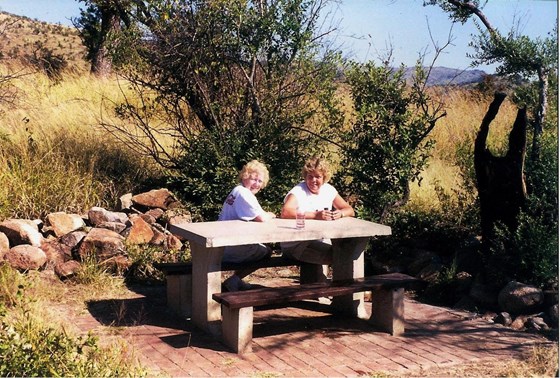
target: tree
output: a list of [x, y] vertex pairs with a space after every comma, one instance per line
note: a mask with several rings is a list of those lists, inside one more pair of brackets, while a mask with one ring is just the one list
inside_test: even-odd
[[502, 76], [515, 75], [520, 75], [525, 78], [537, 78], [539, 84], [538, 97], [538, 103], [534, 111], [532, 160], [538, 160], [540, 152], [540, 143], [548, 106], [548, 88], [550, 75], [558, 71], [558, 43], [556, 35], [557, 30], [553, 30], [548, 38], [531, 40], [528, 36], [520, 35], [514, 28], [505, 36], [495, 29], [483, 12], [480, 0], [430, 0], [423, 3], [427, 5], [437, 5], [447, 12], [452, 20], [464, 23], [470, 18], [474, 16], [484, 25], [486, 32], [477, 24], [480, 34], [474, 38], [470, 45], [475, 49], [475, 53], [471, 57], [474, 65], [499, 63], [495, 73]]
[[78, 0], [86, 4], [86, 9], [81, 11], [81, 15], [77, 20], [73, 20], [74, 26], [78, 28], [83, 42], [87, 50], [87, 54], [86, 58], [91, 62], [91, 72], [97, 76], [102, 77], [106, 77], [112, 73], [112, 55], [113, 47], [111, 46], [118, 37], [121, 31], [121, 22], [129, 20], [128, 12], [131, 6], [130, 0]]
[[344, 172], [340, 185], [355, 196], [357, 206], [367, 212], [365, 216], [383, 221], [390, 210], [406, 203], [410, 195], [409, 186], [410, 182], [420, 179], [420, 174], [426, 164], [432, 144], [427, 138], [439, 119], [445, 115], [441, 105], [432, 100], [426, 91], [427, 73], [418, 62], [412, 84], [409, 86], [404, 76], [404, 66], [395, 71], [387, 61], [379, 67], [371, 62], [364, 64], [353, 63], [347, 76], [356, 114], [356, 120], [346, 135], [344, 146], [345, 153], [343, 162]]
[[176, 2], [154, 1], [137, 4], [136, 20], [144, 26], [145, 34], [134, 43], [136, 62], [121, 71], [135, 91], [136, 97], [114, 107], [123, 120], [123, 124], [103, 124], [130, 147], [149, 155], [170, 172], [169, 185], [185, 199], [200, 207], [207, 219], [215, 218], [225, 196], [236, 180], [235, 175], [244, 163], [255, 158], [269, 165], [272, 181], [263, 194], [263, 203], [278, 207], [287, 190], [298, 181], [302, 161], [309, 155], [317, 151], [340, 122], [340, 114], [334, 105], [335, 78], [339, 55], [321, 48], [320, 40], [324, 35], [317, 32], [320, 11], [326, 5], [323, 0], [233, 1], [217, 0]]

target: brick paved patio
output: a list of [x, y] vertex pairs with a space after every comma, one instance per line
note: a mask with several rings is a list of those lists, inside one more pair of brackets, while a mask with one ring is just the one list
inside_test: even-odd
[[93, 330], [97, 333], [111, 335], [106, 326], [119, 325], [119, 338], [132, 345], [140, 361], [156, 375], [177, 377], [182, 376], [206, 377], [211, 376], [236, 376], [333, 377], [375, 375], [385, 372], [401, 375], [419, 374], [426, 369], [480, 361], [520, 358], [536, 345], [553, 344], [541, 336], [517, 331], [477, 318], [468, 313], [422, 304], [412, 300], [405, 301], [405, 312], [408, 326], [404, 337], [394, 337], [371, 328], [364, 320], [339, 318], [327, 312], [328, 307], [314, 301], [294, 303], [291, 307], [255, 309], [253, 352], [241, 356], [231, 352], [216, 339], [194, 328], [188, 320], [176, 316], [165, 306], [165, 287], [142, 288], [134, 298], [102, 301], [89, 304], [89, 311], [75, 317], [77, 326], [83, 331]]

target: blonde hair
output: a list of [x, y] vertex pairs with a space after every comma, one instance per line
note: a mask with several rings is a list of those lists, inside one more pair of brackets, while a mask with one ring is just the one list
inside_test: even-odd
[[308, 174], [312, 172], [316, 171], [320, 172], [323, 176], [323, 182], [326, 183], [329, 181], [332, 175], [330, 164], [324, 159], [320, 157], [314, 156], [306, 161], [304, 166], [302, 170], [303, 179], [305, 180]]
[[261, 173], [263, 176], [263, 181], [262, 188], [266, 187], [269, 181], [269, 173], [267, 167], [262, 163], [256, 160], [252, 160], [245, 165], [239, 173], [239, 180], [240, 182], [245, 179], [247, 179], [254, 173]]

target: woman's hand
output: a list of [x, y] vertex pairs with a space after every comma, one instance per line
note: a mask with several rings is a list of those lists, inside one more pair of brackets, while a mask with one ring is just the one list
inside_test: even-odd
[[327, 220], [336, 220], [341, 218], [345, 216], [344, 215], [341, 210], [333, 210], [335, 211], [327, 210], [323, 210], [318, 213], [320, 213], [318, 219]]

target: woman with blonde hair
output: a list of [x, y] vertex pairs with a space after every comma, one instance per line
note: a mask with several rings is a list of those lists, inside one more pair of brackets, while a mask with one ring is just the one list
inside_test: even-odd
[[[228, 195], [225, 200], [218, 221], [237, 220], [264, 222], [277, 217], [274, 213], [263, 210], [255, 195], [268, 184], [269, 178], [269, 173], [267, 167], [262, 163], [256, 160], [252, 160], [245, 165], [239, 173], [239, 183]], [[271, 249], [263, 244], [253, 244], [249, 245], [235, 246], [226, 247], [224, 251], [223, 262], [239, 263], [255, 261], [270, 257], [271, 253]], [[246, 290], [251, 288], [250, 284], [244, 282], [242, 279], [254, 271], [249, 269], [237, 271], [223, 283], [224, 288], [229, 291]]]
[[[305, 218], [328, 221], [334, 221], [346, 217], [353, 217], [355, 214], [354, 210], [332, 185], [328, 183], [332, 174], [329, 163], [323, 158], [315, 156], [307, 160], [302, 170], [303, 180], [288, 192], [285, 197], [281, 213], [281, 218], [295, 218], [298, 210], [305, 213]], [[301, 242], [289, 242], [281, 243], [283, 254], [287, 256], [304, 262], [324, 265], [320, 280], [326, 279], [327, 266], [332, 263], [333, 254], [330, 240], [314, 240]]]

